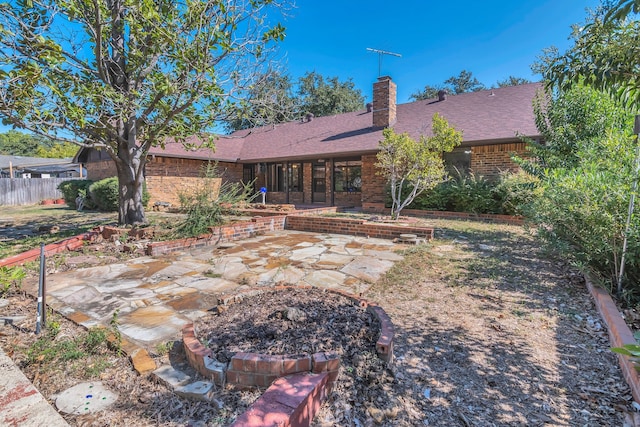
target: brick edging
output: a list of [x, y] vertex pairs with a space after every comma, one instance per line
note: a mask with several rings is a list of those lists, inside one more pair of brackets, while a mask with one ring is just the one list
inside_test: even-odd
[[423, 227], [412, 225], [401, 225], [375, 222], [362, 219], [304, 215], [294, 213], [287, 216], [285, 226], [286, 230], [321, 233], [348, 234], [348, 235], [387, 239], [397, 239], [403, 234], [415, 234], [419, 237], [428, 240], [432, 239], [434, 234], [434, 229], [430, 227]]
[[276, 380], [265, 392], [262, 396], [232, 423], [230, 427], [270, 427], [274, 426], [291, 427], [308, 427], [323, 403], [326, 399], [328, 392], [328, 374], [306, 374], [296, 374]]
[[[597, 309], [605, 323], [608, 329], [610, 342], [612, 347], [620, 347], [626, 344], [636, 344], [637, 342], [618, 309], [613, 300], [607, 291], [599, 287], [595, 286], [589, 278], [585, 276], [586, 286], [593, 298]], [[628, 356], [617, 354], [618, 361], [624, 377], [632, 393], [634, 400], [640, 403], [640, 378], [633, 362], [630, 361]]]
[[[409, 216], [445, 219], [458, 219], [477, 220], [487, 222], [508, 224], [515, 225], [523, 225], [524, 221], [523, 217], [519, 216], [496, 214], [480, 214], [465, 212], [442, 211], [432, 210], [408, 209], [403, 209], [401, 214]], [[365, 203], [363, 206], [363, 212], [367, 213], [384, 214], [389, 212], [389, 209], [385, 207], [383, 203]]]
[[[61, 252], [75, 250], [83, 245], [85, 241], [90, 241], [96, 238], [100, 234], [98, 232], [92, 231], [78, 235], [56, 242], [44, 246], [45, 255], [49, 255], [56, 254]], [[40, 256], [40, 248], [38, 247], [0, 260], [0, 267], [5, 267], [20, 266], [27, 262], [37, 260]]]
[[[337, 378], [340, 366], [340, 359], [336, 352], [321, 352], [313, 354], [279, 355], [271, 355], [241, 352], [234, 355], [228, 364], [218, 362], [213, 356], [211, 349], [207, 348], [198, 340], [193, 322], [184, 326], [182, 330], [183, 345], [188, 362], [198, 373], [220, 385], [231, 384], [242, 388], [253, 387], [267, 387], [278, 378], [288, 375], [304, 372], [321, 373], [326, 371], [329, 375], [330, 386]], [[387, 363], [393, 363], [393, 342], [395, 333], [393, 324], [390, 318], [383, 309], [376, 304], [344, 291], [338, 290], [327, 290], [351, 299], [374, 315], [380, 323], [380, 334], [376, 344], [376, 351], [379, 357]], [[238, 302], [247, 297], [266, 292], [272, 289], [256, 289], [244, 291], [220, 301], [224, 305]], [[300, 288], [307, 289], [311, 286], [278, 286], [275, 290], [295, 289]]]

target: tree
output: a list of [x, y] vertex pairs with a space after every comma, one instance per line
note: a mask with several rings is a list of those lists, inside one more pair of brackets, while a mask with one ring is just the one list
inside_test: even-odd
[[523, 84], [533, 83], [531, 81], [525, 78], [518, 77], [510, 75], [510, 76], [503, 80], [498, 80], [497, 83], [498, 87], [502, 87], [515, 86]]
[[[537, 225], [538, 235], [564, 256], [589, 269], [590, 273], [609, 283], [615, 283], [619, 270], [628, 205], [628, 195], [631, 191], [634, 173], [634, 140], [630, 134], [632, 114], [614, 102], [607, 94], [586, 86], [575, 86], [570, 90], [560, 92], [537, 103], [535, 109], [536, 121], [545, 140], [545, 145], [534, 144], [530, 152], [533, 157], [530, 161], [540, 181], [537, 196], [527, 211], [528, 222]], [[628, 282], [637, 288], [640, 278], [640, 241], [637, 237], [640, 230], [640, 218], [635, 214], [632, 219], [631, 235], [635, 238], [629, 240], [629, 260], [625, 274]]]
[[486, 89], [485, 85], [480, 82], [474, 77], [470, 71], [462, 70], [459, 75], [451, 77], [445, 80], [443, 84], [434, 86], [428, 85], [422, 90], [414, 93], [410, 95], [410, 99], [417, 101], [420, 100], [433, 99], [438, 97], [438, 92], [443, 90], [451, 94], [455, 95], [468, 92], [473, 92]]
[[299, 79], [297, 93], [301, 106], [301, 110], [303, 114], [312, 114], [316, 116], [325, 116], [350, 112], [359, 110], [364, 108], [364, 97], [359, 89], [356, 89], [352, 79], [340, 82], [338, 77], [329, 77], [325, 79], [323, 76], [315, 72], [309, 72]]
[[619, 0], [617, 4], [613, 4], [609, 9], [605, 16], [605, 20], [616, 20], [625, 19], [628, 15], [632, 13], [636, 14], [640, 14], [640, 0]]
[[588, 24], [582, 27], [575, 27], [572, 35], [574, 46], [562, 55], [554, 48], [546, 50], [536, 66], [550, 86], [566, 89], [576, 84], [585, 84], [606, 92], [624, 104], [636, 110], [640, 109], [640, 44], [637, 37], [640, 32], [640, 21], [625, 19], [630, 12], [638, 13], [640, 3], [636, 0], [623, 0], [609, 10], [599, 9], [590, 16]]
[[229, 113], [229, 119], [225, 122], [224, 127], [231, 132], [238, 130], [276, 124], [296, 120], [299, 116], [300, 104], [293, 94], [293, 86], [290, 76], [274, 71], [270, 71], [259, 77], [254, 84], [248, 88], [245, 98], [233, 105]]
[[271, 72], [262, 76], [247, 92], [245, 99], [233, 106], [232, 112], [225, 125], [226, 130], [231, 131], [281, 123], [300, 119], [309, 113], [319, 117], [356, 111], [364, 108], [364, 98], [360, 90], [356, 89], [352, 79], [341, 81], [336, 77], [330, 77], [326, 78], [315, 72], [308, 72], [297, 80], [295, 91], [290, 76], [276, 72]]
[[0, 154], [4, 155], [8, 155], [32, 157], [36, 156], [38, 148], [42, 142], [42, 138], [20, 132], [15, 130], [11, 130], [3, 134], [0, 134]]
[[584, 85], [578, 85], [570, 89], [554, 95], [550, 93], [538, 93], [533, 104], [535, 121], [542, 137], [542, 143], [527, 139], [529, 159], [519, 159], [519, 163], [528, 172], [541, 178], [551, 170], [562, 168], [573, 169], [579, 165], [585, 152], [594, 147], [611, 132], [622, 133], [629, 129], [630, 118], [628, 113], [618, 105], [606, 94]]
[[192, 0], [186, 3], [168, 0], [20, 0], [0, 5], [0, 113], [4, 122], [43, 135], [89, 147], [102, 147], [116, 163], [119, 185], [119, 222], [125, 224], [144, 223], [145, 219], [142, 197], [144, 166], [151, 146], [162, 146], [168, 138], [184, 142], [189, 135], [201, 135], [204, 143], [213, 144], [212, 138], [203, 133], [224, 116], [224, 111], [234, 97], [250, 84], [276, 42], [284, 38], [284, 28], [279, 24], [271, 25], [267, 15], [270, 10], [282, 6], [277, 0]]
[[409, 98], [415, 101], [423, 100], [432, 99], [438, 98], [438, 92], [443, 90], [447, 90], [444, 85], [436, 86], [426, 85], [423, 90], [420, 90], [412, 94], [411, 94]]
[[78, 151], [78, 145], [68, 142], [64, 142], [51, 145], [50, 147], [46, 147], [41, 145], [37, 148], [36, 153], [36, 157], [49, 158], [73, 158]]
[[[397, 134], [391, 127], [383, 130], [384, 139], [380, 143], [376, 166], [380, 169], [380, 173], [388, 179], [392, 200], [391, 214], [394, 219], [398, 218], [401, 211], [415, 199], [421, 193], [434, 187], [445, 179], [446, 173], [442, 156], [442, 152], [450, 152], [462, 142], [462, 133], [449, 126], [446, 120], [436, 113], [433, 117], [432, 126], [433, 135], [429, 137], [421, 136], [419, 141], [414, 140], [407, 133]], [[409, 193], [404, 193], [406, 188]]]
[[485, 85], [478, 81], [477, 78], [473, 77], [471, 72], [466, 70], [462, 70], [458, 76], [453, 76], [443, 82], [451, 88], [453, 94], [458, 94], [470, 92], [474, 92], [486, 89]]

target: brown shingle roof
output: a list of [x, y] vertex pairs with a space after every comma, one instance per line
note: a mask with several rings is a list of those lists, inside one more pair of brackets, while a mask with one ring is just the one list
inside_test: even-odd
[[[167, 143], [164, 151], [158, 148], [151, 149], [152, 154], [180, 157], [246, 162], [339, 156], [367, 152], [375, 152], [382, 137], [382, 129], [372, 127], [372, 113], [359, 111], [350, 113], [315, 118], [306, 122], [292, 122], [249, 130], [238, 131], [228, 136], [224, 136], [217, 140], [215, 154], [206, 149], [187, 151], [179, 143]], [[431, 119], [436, 112], [443, 116], [456, 129], [463, 131], [463, 145], [473, 145], [499, 141], [518, 140], [516, 133], [533, 137], [539, 136], [534, 119], [532, 101], [537, 91], [542, 88], [540, 82], [449, 96], [445, 101], [427, 100], [397, 105], [397, 122], [393, 127], [398, 132], [407, 132], [414, 138], [431, 134]]]

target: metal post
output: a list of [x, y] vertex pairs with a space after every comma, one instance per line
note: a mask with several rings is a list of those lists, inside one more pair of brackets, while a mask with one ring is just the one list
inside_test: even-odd
[[44, 302], [44, 287], [45, 265], [45, 247], [44, 243], [41, 243], [40, 254], [40, 264], [39, 285], [37, 303], [37, 308], [36, 329], [35, 333], [39, 334], [41, 330], [41, 326], [44, 320], [42, 314], [44, 310], [43, 306]]
[[622, 281], [624, 272], [625, 260], [628, 243], [628, 237], [630, 230], [631, 220], [634, 210], [635, 198], [638, 182], [638, 177], [640, 170], [640, 146], [638, 143], [640, 132], [640, 115], [635, 116], [634, 128], [633, 132], [636, 136], [636, 147], [635, 170], [634, 179], [632, 187], [625, 230], [624, 235], [621, 263], [617, 286], [617, 293], [619, 297], [622, 292]]

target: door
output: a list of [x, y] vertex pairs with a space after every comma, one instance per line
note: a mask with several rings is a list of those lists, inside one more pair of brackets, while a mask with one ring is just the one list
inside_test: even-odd
[[326, 203], [326, 171], [324, 163], [313, 163], [312, 186], [312, 203]]
[[252, 188], [252, 192], [255, 192], [255, 166], [252, 164], [245, 164], [243, 167], [243, 183], [246, 184], [251, 184]]

